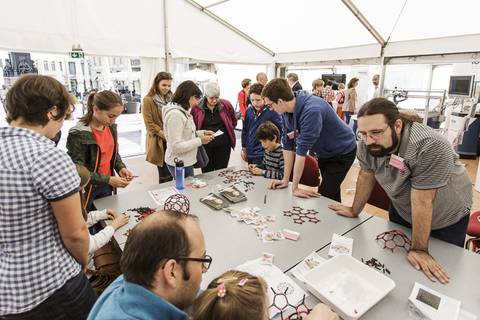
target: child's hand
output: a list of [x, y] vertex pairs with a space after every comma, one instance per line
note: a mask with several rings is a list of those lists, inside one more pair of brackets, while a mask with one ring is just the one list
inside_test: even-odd
[[263, 170], [259, 168], [255, 167], [251, 169], [251, 173], [255, 175], [263, 175]]
[[127, 215], [122, 214], [120, 215], [114, 219], [113, 220], [111, 226], [116, 230], [124, 225], [128, 223], [129, 219], [129, 216]]
[[117, 213], [112, 209], [106, 209], [106, 212], [108, 219], [112, 220], [116, 218], [115, 217], [117, 216]]

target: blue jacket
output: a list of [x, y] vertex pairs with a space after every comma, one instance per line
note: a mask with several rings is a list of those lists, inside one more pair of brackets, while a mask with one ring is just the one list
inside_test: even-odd
[[[354, 150], [356, 146], [356, 141], [353, 131], [340, 119], [332, 108], [326, 101], [321, 98], [304, 91], [295, 92], [296, 97], [296, 101], [294, 113], [286, 113], [282, 114], [282, 118], [284, 129], [282, 140], [284, 150], [296, 151], [296, 155], [305, 156], [309, 150], [316, 153], [318, 158], [329, 158], [346, 154]], [[294, 146], [294, 141], [287, 136], [288, 132], [297, 131], [296, 148]]]
[[256, 132], [259, 126], [266, 121], [270, 121], [274, 123], [278, 128], [280, 132], [280, 138], [282, 135], [282, 121], [280, 116], [277, 112], [272, 111], [265, 107], [257, 117], [255, 109], [251, 104], [247, 109], [245, 119], [243, 123], [242, 135], [241, 136], [242, 148], [246, 148], [248, 157], [250, 159], [258, 158], [263, 159], [264, 154], [264, 150], [260, 142], [256, 137]]
[[186, 314], [171, 304], [156, 295], [147, 289], [139, 285], [125, 281], [123, 276], [119, 276], [102, 294], [98, 299], [88, 316], [88, 320], [132, 320], [136, 319], [151, 320], [157, 319], [168, 320], [186, 320], [188, 319]]

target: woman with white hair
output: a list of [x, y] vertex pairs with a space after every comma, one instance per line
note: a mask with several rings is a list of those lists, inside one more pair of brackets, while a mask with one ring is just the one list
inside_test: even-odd
[[191, 111], [197, 130], [209, 130], [215, 132], [219, 131], [223, 132], [210, 143], [204, 146], [209, 158], [209, 162], [207, 166], [202, 168], [202, 172], [208, 172], [225, 168], [228, 166], [231, 150], [235, 148], [236, 139], [234, 131], [237, 121], [234, 109], [231, 103], [224, 99], [220, 99], [220, 89], [218, 84], [214, 82], [210, 82], [205, 85], [204, 93], [204, 97], [197, 106], [193, 107]]

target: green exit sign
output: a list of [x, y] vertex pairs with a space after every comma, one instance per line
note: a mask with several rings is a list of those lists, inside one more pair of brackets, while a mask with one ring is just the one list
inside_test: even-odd
[[70, 57], [74, 59], [83, 59], [84, 57], [84, 52], [82, 51], [71, 51], [70, 53]]

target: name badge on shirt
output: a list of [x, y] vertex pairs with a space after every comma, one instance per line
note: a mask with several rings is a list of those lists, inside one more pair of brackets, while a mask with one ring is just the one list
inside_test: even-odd
[[297, 131], [292, 131], [288, 133], [287, 134], [288, 138], [290, 139], [294, 139], [298, 137], [299, 135], [298, 129]]
[[401, 171], [404, 171], [405, 167], [404, 160], [403, 158], [394, 154], [392, 154], [390, 158], [389, 165], [398, 169]]

